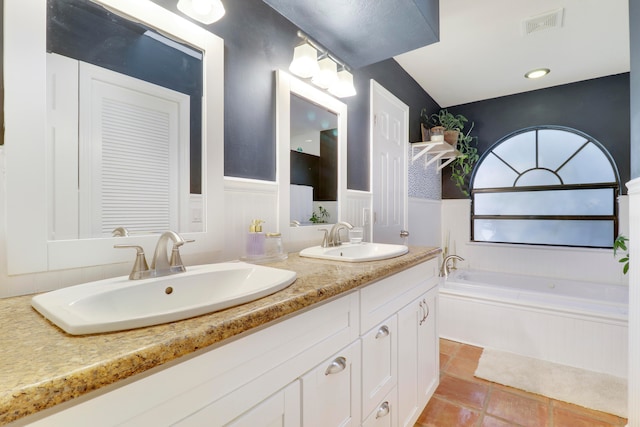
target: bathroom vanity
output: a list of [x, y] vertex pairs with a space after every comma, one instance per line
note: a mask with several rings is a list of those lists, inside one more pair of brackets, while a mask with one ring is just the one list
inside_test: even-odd
[[258, 425], [309, 426], [355, 425], [372, 426], [412, 426], [437, 387], [439, 374], [437, 320], [437, 248], [411, 247], [408, 254], [392, 259], [355, 264], [302, 258], [296, 254], [271, 266], [297, 271], [298, 279], [291, 286], [268, 297], [230, 309], [174, 323], [114, 333], [83, 336], [68, 336], [29, 307], [29, 296], [0, 300], [3, 324], [0, 328], [0, 342], [12, 343], [12, 349], [1, 348], [4, 375], [0, 392], [0, 424], [46, 426], [77, 425], [90, 420], [93, 426], [132, 425], [171, 425], [190, 426], [213, 425], [254, 426]]

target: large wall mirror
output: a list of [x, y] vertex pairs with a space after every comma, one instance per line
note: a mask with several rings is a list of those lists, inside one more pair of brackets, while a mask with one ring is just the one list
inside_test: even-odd
[[[223, 210], [213, 208], [223, 198], [223, 41], [206, 30], [148, 0], [32, 0], [5, 0], [5, 77], [7, 241], [8, 273], [17, 274], [131, 261], [132, 253], [113, 249], [113, 243], [137, 244], [152, 252], [159, 232], [172, 229], [196, 241], [184, 248], [185, 254], [220, 251]], [[116, 226], [128, 227], [132, 234], [127, 237], [112, 237], [111, 232]]]
[[47, 137], [49, 181], [49, 239], [59, 239], [109, 237], [114, 229], [124, 226], [130, 233], [151, 232], [170, 229], [180, 232], [201, 231], [202, 189], [202, 51], [164, 34], [140, 22], [132, 20], [89, 0], [47, 0]]
[[346, 191], [346, 162], [347, 108], [346, 104], [305, 82], [282, 71], [276, 71], [277, 125], [279, 202], [280, 232], [301, 233], [313, 226], [311, 235], [316, 235], [315, 230], [320, 225], [332, 224], [340, 220], [346, 204], [344, 198]]

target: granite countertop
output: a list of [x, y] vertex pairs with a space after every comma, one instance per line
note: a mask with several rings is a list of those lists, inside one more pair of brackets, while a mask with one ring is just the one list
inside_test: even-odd
[[292, 253], [287, 260], [267, 265], [297, 271], [297, 280], [288, 288], [253, 302], [214, 313], [172, 323], [119, 332], [80, 336], [67, 335], [30, 307], [31, 295], [0, 300], [0, 426], [142, 372], [300, 310], [423, 262], [438, 255], [441, 249], [429, 247], [410, 247], [409, 252], [403, 256], [386, 260], [361, 263], [346, 263], [304, 258]]

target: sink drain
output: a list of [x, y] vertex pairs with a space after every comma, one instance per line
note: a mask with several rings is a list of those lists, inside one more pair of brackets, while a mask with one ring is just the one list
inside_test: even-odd
[[172, 293], [173, 292], [173, 288], [169, 286], [169, 288], [168, 286], [165, 290], [165, 293], [168, 295]]

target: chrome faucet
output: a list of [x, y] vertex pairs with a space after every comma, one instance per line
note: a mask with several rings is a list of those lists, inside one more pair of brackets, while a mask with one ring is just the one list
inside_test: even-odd
[[333, 225], [330, 231], [329, 230], [329, 235], [327, 241], [327, 246], [332, 247], [336, 246], [340, 246], [342, 243], [340, 239], [340, 233], [339, 235], [340, 230], [345, 229], [350, 230], [354, 227], [348, 222], [341, 221]]
[[440, 269], [440, 277], [444, 277], [447, 278], [451, 268], [449, 265], [449, 261], [454, 259], [457, 260], [464, 261], [464, 258], [461, 257], [457, 255], [449, 255], [444, 258]]
[[[184, 240], [178, 233], [171, 231], [167, 231], [162, 233], [156, 245], [153, 259], [151, 264], [151, 268], [148, 267], [143, 248], [138, 245], [119, 244], [114, 246], [114, 248], [135, 248], [137, 252], [135, 262], [132, 270], [129, 276], [129, 280], [135, 280], [153, 277], [158, 277], [185, 272], [186, 269], [181, 259], [179, 248], [186, 243], [194, 241], [192, 240]], [[168, 243], [170, 239], [173, 243], [171, 257], [168, 256]]]

